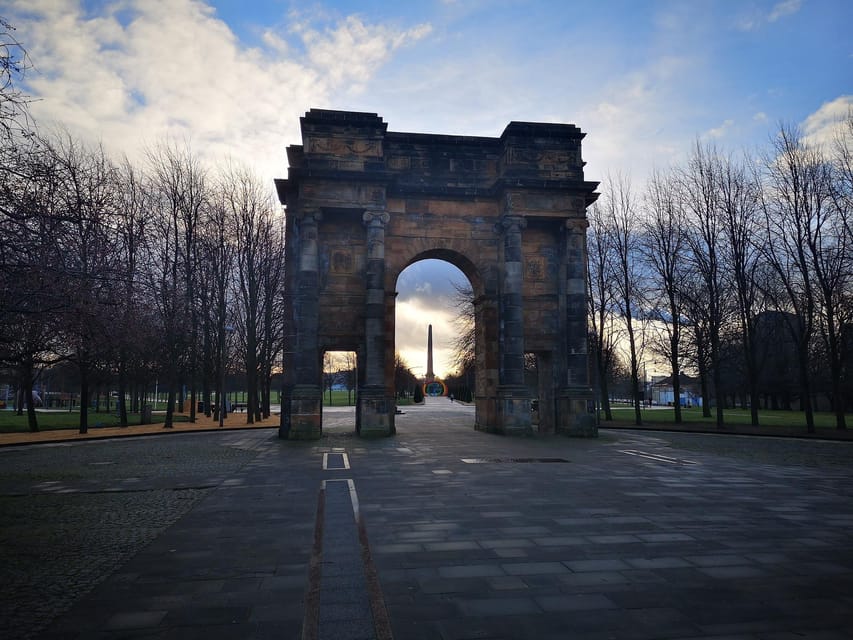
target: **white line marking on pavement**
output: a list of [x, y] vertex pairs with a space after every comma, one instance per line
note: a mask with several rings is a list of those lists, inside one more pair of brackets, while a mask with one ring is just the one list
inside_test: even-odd
[[347, 470], [351, 469], [347, 453], [333, 453], [330, 455], [338, 456], [339, 454], [342, 458], [342, 462], [343, 466], [336, 466], [330, 467], [328, 463], [329, 463], [329, 453], [323, 453], [323, 459], [322, 466], [323, 470]]
[[645, 458], [650, 460], [672, 464], [677, 464], [698, 465], [698, 462], [684, 459], [674, 458], [660, 454], [651, 453], [637, 450], [620, 450], [620, 452], [629, 455]]

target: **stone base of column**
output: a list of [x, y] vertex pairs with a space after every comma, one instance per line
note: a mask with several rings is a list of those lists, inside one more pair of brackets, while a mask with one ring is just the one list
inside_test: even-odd
[[487, 432], [495, 432], [494, 425], [497, 425], [497, 410], [498, 402], [496, 397], [492, 396], [478, 396], [474, 398], [475, 408], [475, 430]]
[[[282, 425], [279, 430], [279, 437], [291, 440], [313, 440], [320, 439], [322, 435], [322, 390], [319, 386], [311, 385], [297, 385], [291, 390], [289, 399], [283, 398], [282, 413], [288, 411], [288, 416], [283, 416]], [[289, 409], [284, 408], [289, 404]]]
[[592, 390], [585, 388], [568, 388], [557, 391], [557, 433], [572, 437], [580, 437], [593, 438], [598, 437], [598, 429], [594, 413], [591, 408], [593, 399]]
[[358, 422], [358, 434], [364, 438], [387, 437], [396, 434], [394, 422], [395, 412], [395, 403], [393, 397], [388, 395], [384, 387], [364, 387], [359, 390]]
[[485, 430], [503, 435], [514, 436], [534, 436], [531, 417], [531, 392], [525, 387], [503, 386], [498, 388], [496, 407], [495, 423]]

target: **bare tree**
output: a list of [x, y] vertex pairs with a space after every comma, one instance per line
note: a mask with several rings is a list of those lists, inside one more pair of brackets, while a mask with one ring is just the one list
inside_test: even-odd
[[56, 212], [59, 202], [60, 178], [56, 158], [41, 146], [33, 146], [23, 152], [6, 155], [6, 161], [0, 164], [0, 241], [0, 364], [16, 372], [20, 399], [16, 404], [20, 415], [26, 406], [30, 431], [37, 431], [38, 427], [33, 398], [33, 387], [40, 368], [50, 365], [61, 359], [59, 335], [62, 324], [59, 319], [69, 303], [69, 298], [58, 277], [62, 270], [63, 257], [55, 240], [60, 235], [61, 221]]
[[754, 171], [744, 162], [738, 162], [729, 157], [720, 159], [717, 178], [718, 202], [721, 215], [724, 259], [723, 263], [736, 295], [738, 325], [750, 401], [751, 423], [757, 427], [759, 423], [758, 409], [759, 401], [758, 390], [759, 364], [756, 346], [756, 328], [755, 324], [759, 302], [758, 272], [762, 263], [763, 239], [760, 230], [760, 185]]
[[[270, 242], [275, 240], [275, 228], [271, 195], [246, 168], [232, 165], [225, 172], [221, 188], [228, 206], [234, 238], [237, 271], [235, 281], [240, 308], [240, 322], [244, 347], [244, 359], [247, 378], [247, 421], [250, 425], [261, 418], [259, 373], [261, 369], [259, 354], [266, 318], [263, 307], [265, 300], [265, 279], [274, 274], [264, 273], [269, 267], [276, 268]], [[275, 300], [269, 300], [271, 306]]]
[[113, 286], [120, 266], [116, 263], [115, 238], [109, 225], [117, 206], [116, 169], [107, 157], [102, 147], [87, 147], [66, 132], [58, 132], [53, 139], [42, 142], [55, 159], [59, 177], [58, 204], [55, 211], [61, 223], [53, 240], [58, 246], [58, 252], [63, 258], [60, 284], [68, 296], [68, 304], [64, 311], [63, 333], [70, 350], [69, 357], [77, 366], [80, 378], [80, 434], [88, 431], [88, 409], [90, 398], [90, 377], [109, 355], [110, 348], [108, 320], [114, 311], [115, 292]]
[[615, 292], [612, 276], [614, 269], [613, 261], [615, 256], [610, 244], [611, 238], [606, 228], [601, 207], [597, 201], [588, 209], [587, 216], [590, 225], [587, 234], [588, 269], [587, 268], [588, 310], [590, 319], [591, 337], [590, 343], [595, 357], [595, 371], [601, 406], [608, 421], [613, 420], [608, 387], [609, 375], [613, 365], [612, 359], [616, 351], [617, 334], [613, 326], [613, 320], [615, 313]]
[[667, 338], [663, 351], [669, 362], [674, 396], [674, 415], [676, 424], [682, 422], [680, 377], [682, 356], [681, 349], [682, 335], [684, 282], [687, 275], [685, 265], [688, 249], [686, 233], [687, 221], [677, 184], [673, 176], [655, 172], [649, 182], [645, 196], [646, 216], [644, 224], [642, 250], [651, 273], [653, 285], [650, 294], [653, 312], [663, 328]]
[[203, 247], [205, 291], [211, 304], [205, 306], [205, 356], [206, 367], [211, 366], [217, 392], [217, 404], [214, 416], [222, 427], [227, 408], [225, 397], [225, 376], [228, 359], [229, 333], [233, 332], [235, 319], [228, 311], [233, 307], [231, 296], [231, 279], [233, 274], [235, 249], [229, 237], [231, 214], [230, 206], [225, 193], [220, 189], [216, 189], [206, 219]]
[[720, 201], [720, 159], [717, 150], [710, 146], [704, 146], [697, 141], [686, 166], [680, 175], [683, 200], [689, 216], [690, 226], [687, 238], [693, 268], [701, 283], [701, 298], [694, 307], [695, 311], [702, 313], [709, 343], [709, 355], [716, 405], [716, 425], [722, 428], [724, 420], [721, 373], [721, 333], [726, 311], [725, 306], [726, 295], [721, 247], [723, 238], [723, 223]]
[[771, 155], [765, 159], [766, 171], [766, 185], [762, 200], [767, 238], [764, 255], [776, 272], [784, 298], [776, 300], [780, 310], [791, 312], [783, 314], [791, 336], [797, 348], [802, 408], [805, 412], [807, 428], [811, 434], [815, 431], [812, 399], [813, 389], [809, 366], [812, 340], [815, 335], [819, 292], [815, 291], [815, 256], [820, 230], [824, 226], [830, 192], [827, 165], [819, 152], [805, 145], [798, 130], [788, 126], [781, 126], [773, 145]]
[[127, 400], [129, 383], [129, 371], [131, 364], [146, 347], [138, 343], [142, 333], [141, 328], [144, 311], [138, 301], [139, 291], [140, 261], [143, 255], [143, 246], [146, 240], [147, 223], [148, 191], [142, 173], [125, 158], [118, 169], [116, 176], [118, 201], [113, 222], [117, 238], [116, 245], [120, 270], [116, 275], [117, 308], [114, 319], [117, 330], [118, 357], [117, 368], [118, 412], [121, 426], [128, 426]]
[[453, 320], [458, 330], [452, 342], [454, 358], [453, 363], [457, 371], [463, 372], [475, 366], [475, 350], [476, 346], [474, 293], [470, 283], [451, 282], [454, 289], [453, 303], [456, 309], [456, 315]]
[[[258, 362], [261, 397], [261, 409], [264, 419], [271, 416], [272, 381], [273, 371], [280, 360], [283, 347], [283, 326], [282, 319], [285, 313], [282, 291], [284, 275], [284, 218], [273, 216], [268, 221], [267, 230], [260, 248], [261, 296], [261, 307], [259, 313], [261, 320], [260, 333], [258, 341], [259, 347]], [[355, 355], [349, 352], [347, 356], [348, 371], [355, 371]], [[355, 386], [354, 382], [348, 386], [348, 390]]]
[[180, 148], [174, 144], [165, 142], [147, 151], [150, 176], [154, 225], [159, 241], [150, 264], [153, 272], [153, 287], [156, 292], [157, 306], [163, 328], [164, 350], [164, 372], [168, 387], [168, 398], [165, 428], [172, 428], [174, 411], [182, 375], [188, 375], [191, 386], [190, 420], [195, 419], [196, 375], [198, 324], [195, 290], [199, 246], [197, 241], [202, 210], [207, 201], [206, 172], [189, 148]]
[[25, 48], [15, 37], [15, 27], [0, 15], [0, 135], [7, 144], [29, 133], [31, 124], [28, 107], [32, 100], [20, 87], [25, 74], [30, 67], [29, 59]]
[[[835, 227], [841, 235], [844, 283], [839, 289], [837, 301], [837, 323], [841, 330], [841, 339], [838, 343], [841, 364], [840, 377], [842, 381], [846, 380], [847, 388], [841, 383], [840, 388], [834, 389], [835, 399], [836, 422], [839, 426], [839, 411], [841, 416], [851, 406], [853, 394], [849, 393], [851, 376], [850, 357], [853, 352], [853, 340], [844, 337], [849, 335], [849, 328], [853, 323], [853, 107], [851, 107], [840, 124], [831, 149], [831, 158], [833, 170], [832, 195], [835, 223]], [[847, 403], [842, 399], [847, 396]]]
[[624, 323], [628, 340], [632, 388], [636, 425], [642, 425], [641, 403], [644, 397], [640, 387], [640, 364], [644, 335], [638, 323], [644, 300], [642, 265], [639, 249], [639, 224], [637, 207], [629, 179], [623, 176], [610, 177], [604, 182], [602, 206], [606, 232], [610, 237], [610, 246], [613, 252], [613, 267], [612, 280], [615, 291], [614, 302]]

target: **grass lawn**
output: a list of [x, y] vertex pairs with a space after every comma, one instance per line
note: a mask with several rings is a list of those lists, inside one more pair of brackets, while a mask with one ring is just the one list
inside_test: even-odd
[[[57, 430], [78, 430], [80, 426], [79, 419], [79, 411], [69, 412], [47, 412], [37, 411], [37, 423], [40, 431]], [[0, 413], [0, 433], [28, 432], [29, 430], [26, 413], [19, 417], [15, 411], [3, 410]], [[119, 420], [115, 413], [95, 413], [90, 411], [88, 415], [88, 425], [90, 429], [101, 427], [119, 426]], [[128, 420], [131, 426], [139, 424], [140, 413], [128, 413]], [[164, 423], [166, 414], [155, 413], [152, 416], [152, 423]], [[173, 418], [175, 422], [188, 421], [188, 415], [175, 413]]]
[[327, 389], [322, 396], [322, 401], [324, 406], [354, 406], [356, 395], [354, 391], [350, 392], [343, 390], [335, 390], [331, 391], [331, 401], [330, 398], [330, 393]]
[[[764, 426], [795, 427], [806, 428], [804, 412], [798, 411], [781, 411], [759, 410], [759, 425]], [[650, 423], [670, 424], [674, 423], [674, 408], [642, 408], [643, 421]], [[713, 428], [716, 424], [715, 408], [712, 408], [712, 416], [708, 418], [703, 417], [701, 408], [682, 409], [682, 418], [685, 423], [700, 424], [705, 424]], [[751, 425], [751, 412], [746, 409], [725, 409], [724, 414], [724, 423], [732, 425]], [[634, 424], [634, 411], [633, 407], [624, 406], [612, 407], [613, 422], [620, 424]], [[835, 429], [835, 415], [828, 412], [815, 412], [815, 427], [820, 428]], [[846, 415], [848, 426], [853, 427], [853, 415]], [[602, 413], [602, 426], [607, 424], [603, 419]]]

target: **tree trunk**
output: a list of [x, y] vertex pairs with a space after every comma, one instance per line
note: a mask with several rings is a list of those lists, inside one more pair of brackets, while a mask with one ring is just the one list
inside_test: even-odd
[[700, 381], [700, 391], [702, 399], [702, 416], [705, 418], [711, 418], [710, 405], [710, 401], [708, 385], [708, 372], [706, 350], [706, 345], [701, 338], [697, 338], [697, 365]]
[[607, 374], [607, 368], [602, 346], [601, 348], [602, 341], [599, 336], [598, 343], [595, 349], [596, 355], [596, 365], [597, 370], [596, 374], [598, 378], [599, 392], [601, 407], [604, 412], [606, 422], [613, 420], [608, 389]]
[[255, 348], [256, 346], [253, 336], [249, 335], [247, 341], [246, 373], [247, 379], [248, 395], [246, 404], [247, 420], [247, 424], [254, 424], [258, 410], [258, 380], [256, 354]]
[[212, 414], [211, 399], [211, 378], [212, 374], [210, 364], [212, 358], [208, 323], [205, 322], [204, 334], [202, 348], [202, 369], [201, 392], [202, 401], [204, 409], [204, 413], [207, 418], [210, 418]]
[[844, 410], [844, 404], [842, 388], [842, 359], [838, 342], [835, 337], [836, 332], [834, 315], [828, 314], [827, 340], [826, 341], [829, 353], [832, 395], [832, 408], [835, 414], [836, 422], [836, 429], [841, 430], [846, 430], [846, 422]]
[[30, 432], [39, 432], [33, 398], [33, 385], [32, 365], [29, 361], [24, 367], [21, 376], [21, 388], [20, 401], [18, 404], [18, 415], [21, 415], [25, 404], [26, 406], [28, 427]]
[[601, 401], [605, 416], [605, 421], [612, 421], [613, 419], [606, 373], [601, 376], [600, 382], [601, 388]]
[[678, 334], [674, 331], [671, 341], [670, 348], [670, 366], [672, 374], [672, 382], [674, 398], [674, 418], [675, 424], [681, 424], [683, 420], [680, 399], [681, 390], [680, 379], [680, 371], [678, 355]]
[[833, 381], [833, 406], [836, 418], [836, 429], [842, 430], [846, 430], [846, 424], [844, 400], [840, 375], [838, 379], [834, 378]]
[[639, 388], [639, 364], [637, 356], [635, 337], [630, 314], [630, 307], [628, 307], [627, 319], [626, 324], [628, 331], [630, 355], [631, 378], [635, 413], [635, 423], [638, 427], [642, 425], [641, 401], [641, 396]]
[[127, 392], [127, 377], [124, 357], [123, 356], [119, 366], [118, 383], [118, 392], [117, 405], [119, 417], [119, 422], [121, 427], [127, 427], [128, 425], [126, 394]]
[[725, 399], [721, 392], [722, 387], [721, 380], [721, 374], [719, 356], [719, 336], [712, 337], [711, 353], [712, 367], [712, 378], [714, 389], [714, 394], [716, 402], [716, 427], [721, 429], [724, 425], [724, 416], [723, 412]]
[[805, 413], [807, 432], [811, 434], [815, 433], [814, 413], [811, 395], [811, 383], [808, 368], [808, 349], [800, 348], [799, 369], [801, 388], [801, 408]]
[[169, 379], [169, 390], [167, 394], [167, 401], [166, 414], [163, 428], [169, 429], [173, 428], [174, 412], [176, 397], [176, 393], [175, 389], [177, 384], [177, 376], [175, 372], [171, 372]]
[[88, 432], [88, 410], [89, 392], [88, 369], [86, 365], [82, 363], [78, 365], [80, 376], [80, 417], [79, 434], [85, 434]]
[[759, 371], [757, 366], [753, 335], [755, 331], [750, 327], [745, 328], [743, 336], [748, 386], [748, 393], [750, 408], [751, 426], [759, 426], [759, 392], [758, 387]]

